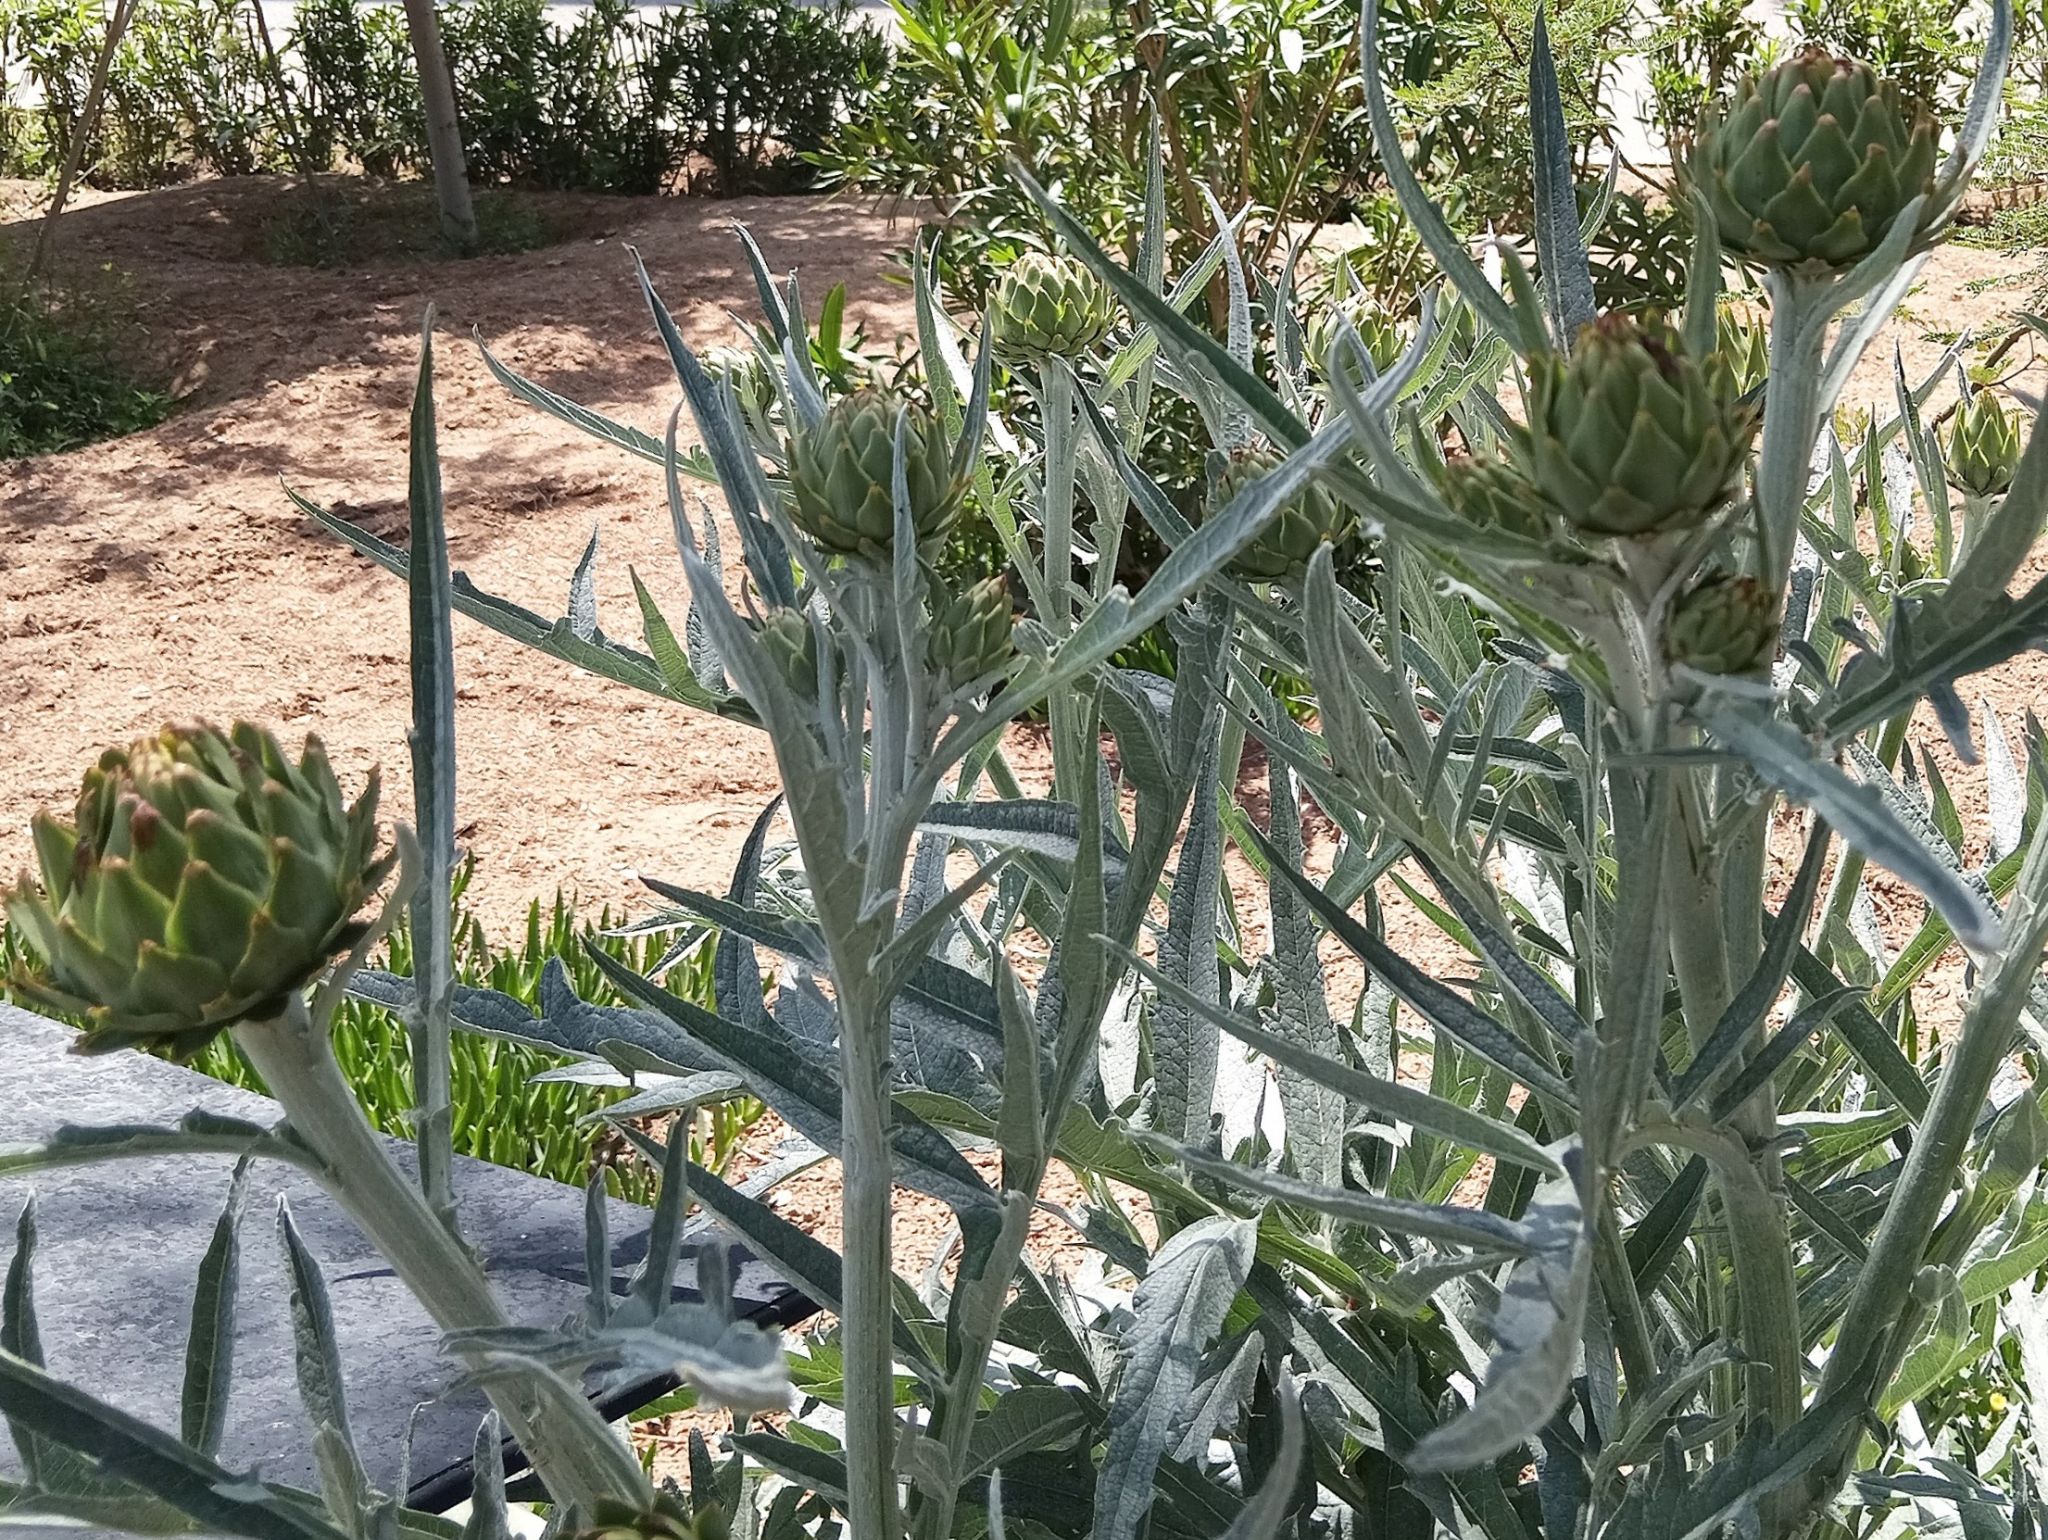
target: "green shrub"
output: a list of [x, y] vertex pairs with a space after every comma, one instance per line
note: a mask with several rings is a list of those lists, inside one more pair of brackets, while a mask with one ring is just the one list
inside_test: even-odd
[[344, 270], [361, 266], [526, 252], [564, 240], [571, 232], [571, 221], [532, 195], [515, 189], [482, 188], [472, 195], [478, 235], [475, 243], [456, 252], [441, 234], [430, 185], [415, 182], [393, 183], [370, 178], [323, 176], [282, 188], [263, 214], [254, 242], [263, 259], [281, 265]]
[[133, 333], [118, 285], [106, 274], [91, 280], [29, 286], [0, 260], [0, 460], [54, 452], [133, 432], [157, 423], [169, 412], [169, 397], [140, 378], [133, 361]]
[[425, 139], [417, 76], [403, 11], [392, 5], [358, 4], [356, 0], [305, 0], [295, 7], [291, 44], [305, 105], [302, 117], [310, 157], [327, 166], [343, 160], [373, 177], [387, 178], [419, 167], [425, 160]]

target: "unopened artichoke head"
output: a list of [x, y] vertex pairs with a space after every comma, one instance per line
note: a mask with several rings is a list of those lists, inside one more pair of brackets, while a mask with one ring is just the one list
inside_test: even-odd
[[[1370, 358], [1375, 374], [1383, 374], [1397, 362], [1408, 343], [1408, 329], [1371, 293], [1355, 292], [1321, 306], [1310, 319], [1304, 338], [1304, 358], [1313, 373], [1327, 381], [1336, 367], [1341, 337], [1347, 321]], [[1361, 382], [1354, 362], [1350, 381], [1355, 385]]]
[[1958, 405], [1944, 443], [1946, 478], [1959, 490], [1983, 499], [2003, 495], [2010, 487], [2023, 450], [2018, 424], [1990, 389], [1978, 389], [1969, 393]]
[[1454, 513], [1481, 529], [1497, 529], [1530, 539], [1545, 540], [1552, 534], [1546, 505], [1528, 478], [1512, 460], [1500, 455], [1467, 455], [1449, 459], [1438, 476], [1439, 491]]
[[794, 523], [826, 552], [886, 564], [894, 545], [895, 511], [893, 492], [897, 422], [904, 419], [904, 471], [911, 521], [920, 550], [929, 551], [941, 541], [957, 515], [965, 489], [965, 477], [956, 476], [938, 417], [920, 404], [883, 389], [867, 387], [832, 402], [822, 420], [792, 437], [789, 465], [790, 512]]
[[1781, 625], [1781, 607], [1778, 596], [1754, 577], [1714, 574], [1703, 579], [1675, 600], [1665, 622], [1664, 648], [1668, 661], [1708, 674], [1738, 677], [1765, 669], [1775, 658]]
[[1741, 402], [1729, 369], [1688, 357], [1679, 333], [1662, 320], [1611, 313], [1583, 328], [1569, 356], [1546, 350], [1529, 360], [1530, 420], [1521, 436], [1531, 480], [1559, 517], [1585, 535], [1640, 536], [1696, 526], [1740, 492], [1756, 415]]
[[612, 1499], [599, 1499], [589, 1525], [567, 1532], [566, 1540], [727, 1540], [729, 1526], [718, 1503], [703, 1503], [694, 1517], [674, 1495], [657, 1493], [649, 1506], [639, 1507]]
[[1929, 196], [1916, 217], [1923, 235], [1939, 224], [1953, 206], [1953, 192], [1937, 185], [1938, 131], [1932, 115], [1865, 64], [1809, 47], [1777, 67], [1744, 80], [1722, 118], [1707, 129], [1697, 148], [1692, 175], [1707, 195], [1724, 247], [1760, 263], [1811, 272], [1845, 269], [1873, 252], [1915, 197]]
[[1040, 363], [1049, 357], [1077, 360], [1102, 342], [1115, 322], [1116, 308], [1112, 293], [1082, 263], [1060, 255], [1034, 252], [1017, 257], [1002, 270], [991, 296], [990, 339], [999, 354], [1007, 360]]
[[972, 584], [958, 594], [936, 603], [928, 638], [929, 660], [947, 689], [955, 689], [1007, 669], [1015, 661], [1013, 609], [1005, 578], [997, 575]]
[[243, 722], [226, 735], [206, 726], [167, 728], [126, 748], [108, 750], [84, 776], [72, 823], [39, 813], [32, 824], [42, 892], [25, 879], [7, 898], [7, 912], [43, 966], [13, 980], [23, 995], [86, 1020], [78, 1051], [91, 1052], [131, 1045], [161, 1047], [187, 1058], [236, 1021], [271, 1017], [363, 932], [356, 914], [380, 884], [391, 863], [375, 854], [378, 783], [374, 771], [360, 798], [346, 805], [319, 740], [309, 736], [295, 764], [270, 734]]
[[[1264, 526], [1260, 534], [1228, 563], [1231, 575], [1250, 582], [1282, 582], [1299, 576], [1320, 545], [1341, 543], [1355, 528], [1355, 519], [1333, 496], [1312, 481], [1294, 494]], [[1282, 457], [1263, 446], [1232, 450], [1217, 476], [1210, 499], [1211, 516], [1227, 507], [1239, 495], [1282, 465]]]

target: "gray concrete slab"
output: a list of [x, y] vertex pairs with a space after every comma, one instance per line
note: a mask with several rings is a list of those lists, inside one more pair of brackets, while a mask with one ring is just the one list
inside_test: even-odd
[[[439, 1504], [467, 1496], [465, 1474], [482, 1405], [479, 1398], [436, 1399], [449, 1376], [432, 1323], [346, 1215], [301, 1172], [271, 1163], [253, 1170], [245, 1222], [234, 1384], [221, 1460], [232, 1469], [258, 1467], [267, 1478], [316, 1486], [310, 1435], [296, 1392], [287, 1285], [275, 1220], [276, 1199], [282, 1194], [329, 1280], [354, 1429], [372, 1477], [388, 1489], [399, 1471], [402, 1431], [417, 1406], [411, 1470], [414, 1493]], [[12, 1256], [14, 1222], [33, 1185], [41, 1234], [34, 1283], [46, 1353], [52, 1371], [161, 1426], [176, 1429], [185, 1340], [196, 1273], [228, 1188], [233, 1163], [223, 1156], [118, 1161], [38, 1174], [33, 1182], [0, 1180], [0, 1257]], [[85, 1060], [69, 1054], [70, 1029], [0, 1004], [0, 1143], [46, 1137], [63, 1126], [174, 1122], [194, 1107], [269, 1124], [280, 1116], [275, 1102], [135, 1052]], [[514, 1322], [551, 1326], [579, 1310], [586, 1291], [580, 1190], [477, 1161], [461, 1159], [452, 1177], [462, 1220]], [[734, 1297], [741, 1315], [787, 1324], [812, 1311], [759, 1261], [734, 1253]], [[615, 1291], [645, 1252], [648, 1210], [615, 1203], [611, 1217]], [[667, 1388], [647, 1381], [612, 1394], [607, 1411], [619, 1415]], [[0, 1428], [0, 1475], [19, 1475], [18, 1456]], [[687, 1254], [678, 1272], [678, 1298], [692, 1294], [696, 1261]]]

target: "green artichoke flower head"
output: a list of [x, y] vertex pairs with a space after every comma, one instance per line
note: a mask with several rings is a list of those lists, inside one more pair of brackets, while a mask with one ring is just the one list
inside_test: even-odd
[[698, 361], [711, 380], [727, 382], [741, 401], [759, 411], [764, 411], [775, 401], [775, 385], [769, 367], [756, 349], [750, 345], [719, 344], [707, 350]]
[[1104, 340], [1114, 323], [1117, 311], [1113, 295], [1083, 263], [1061, 255], [1030, 251], [1012, 261], [1002, 271], [991, 296], [990, 341], [1006, 361], [1040, 363], [1052, 356], [1072, 361], [1083, 356]]
[[1959, 404], [1950, 424], [1944, 450], [1946, 477], [1956, 489], [1983, 499], [2003, 495], [2010, 487], [2023, 450], [2018, 423], [1990, 389], [1972, 390]]
[[228, 736], [208, 727], [167, 728], [124, 749], [110, 749], [85, 773], [72, 825], [42, 813], [32, 822], [43, 892], [24, 880], [7, 898], [6, 911], [45, 966], [14, 981], [25, 996], [86, 1019], [81, 1053], [127, 1046], [166, 1047], [187, 1058], [236, 1021], [270, 1016], [362, 933], [355, 916], [389, 870], [391, 857], [375, 858], [377, 777], [347, 806], [318, 739], [310, 736], [294, 765], [271, 734], [239, 722]]
[[[1871, 253], [1914, 198], [1937, 193], [1938, 130], [1932, 115], [1863, 63], [1810, 46], [1777, 67], [1742, 82], [1725, 114], [1705, 131], [1696, 152], [1692, 175], [1708, 198], [1725, 247], [1765, 265], [1816, 271], [1845, 269]], [[1929, 231], [1949, 212], [1937, 197], [1916, 216]]]
[[1468, 455], [1449, 459], [1438, 476], [1439, 493], [1455, 513], [1473, 525], [1486, 529], [1497, 529], [1530, 539], [1547, 540], [1553, 535], [1547, 505], [1522, 469], [1507, 457], [1499, 455]]
[[1675, 601], [1665, 621], [1664, 648], [1668, 660], [1707, 674], [1734, 676], [1751, 674], [1766, 668], [1776, 656], [1781, 622], [1780, 597], [1754, 577], [1713, 574], [1700, 581]]
[[955, 689], [1008, 668], [1015, 660], [1012, 604], [1006, 580], [1000, 574], [980, 581], [938, 604], [928, 634], [928, 661], [948, 689]]
[[677, 1497], [667, 1492], [656, 1494], [650, 1506], [639, 1507], [612, 1499], [601, 1499], [595, 1506], [591, 1523], [570, 1532], [564, 1540], [728, 1540], [729, 1526], [718, 1503], [700, 1503], [694, 1517]]
[[[1310, 319], [1304, 339], [1304, 357], [1311, 371], [1320, 378], [1328, 380], [1336, 366], [1338, 344], [1347, 320], [1370, 357], [1376, 375], [1385, 373], [1401, 356], [1409, 341], [1409, 330], [1381, 301], [1368, 292], [1356, 291], [1323, 305]], [[1351, 383], [1361, 383], [1355, 367]]]
[[[1312, 482], [1281, 507], [1255, 539], [1232, 558], [1228, 569], [1232, 575], [1247, 582], [1282, 582], [1299, 576], [1320, 545], [1341, 543], [1353, 530], [1356, 522], [1349, 512], [1324, 489]], [[1209, 504], [1211, 515], [1227, 507], [1241, 493], [1280, 466], [1283, 458], [1266, 447], [1247, 447], [1231, 451], [1216, 476]]]
[[1747, 395], [1766, 382], [1769, 370], [1769, 331], [1767, 325], [1751, 318], [1732, 306], [1724, 304], [1717, 311], [1715, 361], [1727, 371], [1736, 395]]
[[1729, 370], [1688, 357], [1679, 333], [1659, 317], [1637, 318], [1612, 312], [1582, 329], [1569, 356], [1546, 351], [1530, 359], [1529, 424], [1520, 436], [1533, 482], [1561, 518], [1584, 535], [1639, 536], [1695, 526], [1740, 491], [1756, 414], [1740, 401]]
[[939, 419], [924, 406], [881, 388], [867, 387], [833, 401], [820, 422], [792, 437], [789, 462], [790, 514], [797, 526], [827, 553], [887, 564], [893, 547], [895, 436], [899, 415], [905, 419], [905, 478], [913, 527], [922, 552], [937, 547], [958, 514], [966, 479], [955, 475]]
[[760, 622], [757, 634], [781, 678], [796, 697], [804, 701], [815, 701], [818, 693], [818, 652], [815, 634], [807, 616], [799, 609], [779, 607], [770, 611]]

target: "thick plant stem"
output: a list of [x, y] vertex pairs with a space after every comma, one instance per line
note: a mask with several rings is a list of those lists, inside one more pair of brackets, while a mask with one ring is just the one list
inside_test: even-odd
[[1064, 634], [1071, 627], [1076, 450], [1074, 381], [1064, 360], [1052, 359], [1046, 362], [1041, 379], [1041, 404], [1044, 422], [1045, 446], [1043, 477], [1044, 570], [1046, 591], [1052, 597], [1053, 613], [1045, 618], [1056, 634]]
[[858, 982], [838, 994], [842, 1083], [842, 1192], [845, 1421], [849, 1504], [846, 1515], [853, 1540], [893, 1540], [899, 1532], [895, 1455], [898, 1425], [894, 1404], [894, 1368], [889, 1325], [892, 1319], [891, 1234], [893, 1174], [889, 1134], [891, 1107], [888, 1079], [889, 1026], [886, 1003], [876, 999], [866, 971], [838, 967], [834, 977]]
[[[376, 1246], [439, 1327], [447, 1331], [509, 1324], [476, 1258], [449, 1231], [414, 1184], [392, 1163], [336, 1063], [327, 1038], [297, 1004], [286, 1016], [236, 1027], [234, 1037], [288, 1116], [289, 1127], [321, 1160], [323, 1184]], [[646, 1484], [630, 1451], [615, 1439], [593, 1410], [587, 1430], [562, 1426], [560, 1412], [524, 1401], [508, 1387], [492, 1385], [491, 1401], [553, 1495], [586, 1511], [598, 1498], [644, 1500]], [[616, 1460], [603, 1457], [606, 1445], [616, 1450]]]

